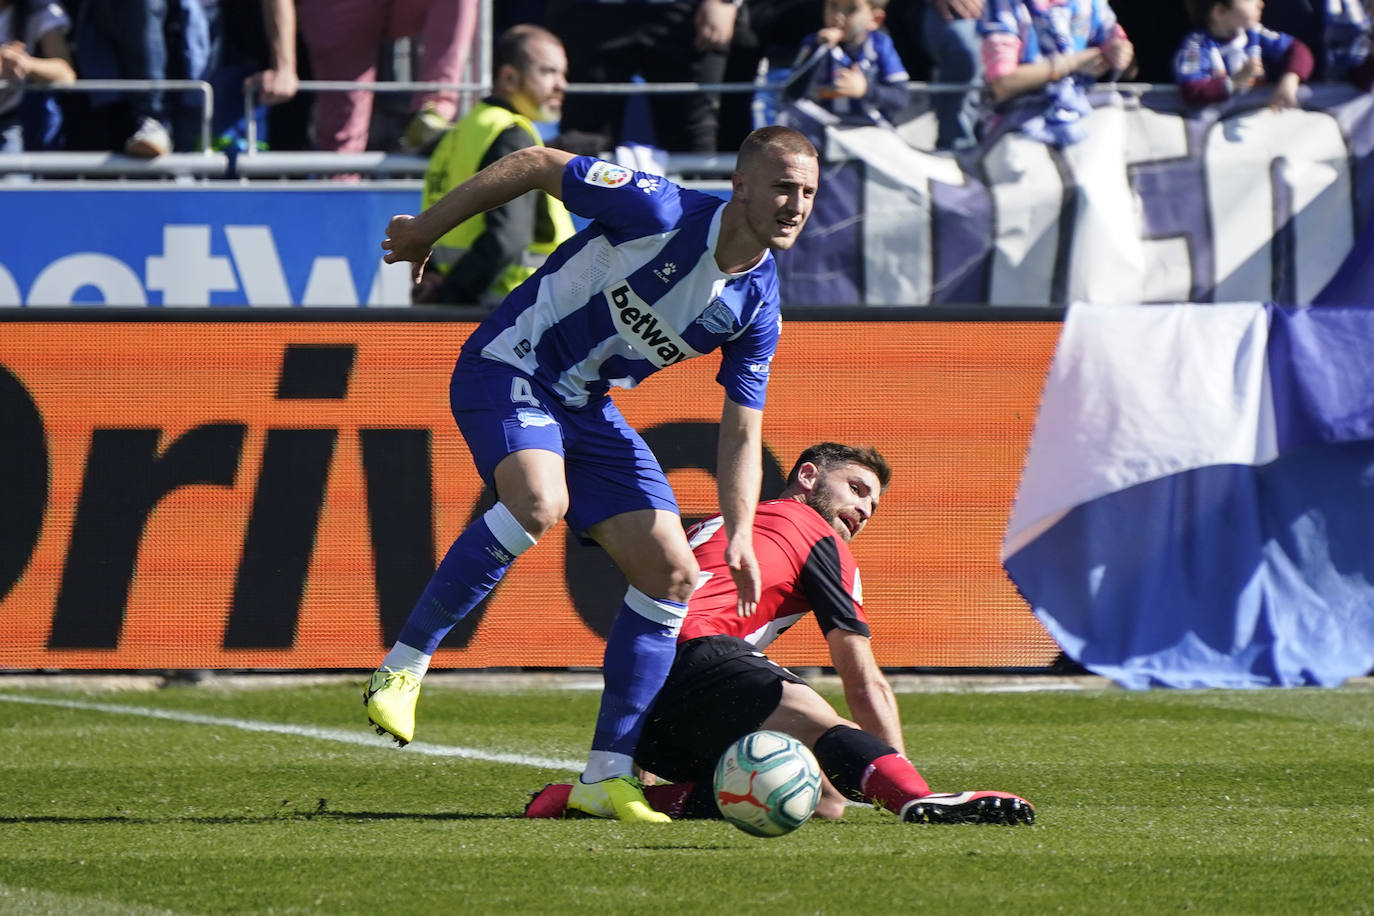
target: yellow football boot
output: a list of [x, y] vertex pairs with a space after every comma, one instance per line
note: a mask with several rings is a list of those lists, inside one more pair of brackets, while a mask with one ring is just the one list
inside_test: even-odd
[[383, 667], [375, 671], [363, 692], [363, 701], [368, 713], [369, 722], [376, 727], [378, 734], [391, 735], [401, 747], [412, 741], [415, 725], [415, 714], [421, 682], [419, 678], [410, 672]]
[[574, 781], [566, 806], [569, 812], [578, 812], [596, 817], [619, 820], [628, 822], [661, 823], [672, 822], [669, 816], [653, 810], [644, 797], [642, 785], [637, 779], [627, 776], [619, 776], [589, 784], [582, 782], [580, 778]]

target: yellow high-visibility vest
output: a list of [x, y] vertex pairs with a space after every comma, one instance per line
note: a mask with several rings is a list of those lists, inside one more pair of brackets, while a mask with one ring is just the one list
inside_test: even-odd
[[[450, 190], [477, 172], [484, 156], [497, 137], [514, 124], [529, 133], [535, 144], [544, 145], [532, 120], [502, 106], [480, 101], [442, 138], [432, 154], [425, 177], [421, 208], [428, 208]], [[537, 191], [539, 212], [535, 226], [552, 226], [552, 238], [534, 238], [518, 262], [506, 268], [484, 294], [484, 298], [499, 300], [530, 276], [553, 250], [575, 232], [571, 216], [560, 200], [542, 191]], [[485, 214], [479, 214], [446, 233], [435, 243], [433, 263], [444, 274], [486, 229]]]

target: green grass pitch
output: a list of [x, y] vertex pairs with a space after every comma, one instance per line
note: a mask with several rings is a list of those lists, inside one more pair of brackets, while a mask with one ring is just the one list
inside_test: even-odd
[[82, 691], [0, 683], [0, 914], [225, 913], [516, 913], [659, 914], [1115, 913], [1368, 914], [1374, 911], [1374, 689], [1367, 680], [1338, 689], [1142, 692], [1099, 689], [1015, 693], [923, 692], [900, 695], [909, 754], [939, 792], [991, 787], [1020, 793], [1038, 805], [1034, 827], [908, 826], [869, 808], [853, 808], [842, 823], [813, 822], [779, 840], [754, 839], [719, 821], [630, 826], [601, 821], [528, 822], [520, 816], [528, 794], [548, 781], [566, 781], [585, 752], [598, 697], [592, 690], [509, 689], [430, 683], [420, 702], [419, 744], [398, 751], [367, 731], [359, 698], [360, 677], [321, 684]]

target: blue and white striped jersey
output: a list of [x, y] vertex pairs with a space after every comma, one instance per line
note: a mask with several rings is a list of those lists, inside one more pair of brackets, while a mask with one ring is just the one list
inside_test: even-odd
[[562, 245], [475, 330], [462, 349], [526, 372], [570, 408], [582, 407], [616, 387], [630, 388], [655, 371], [720, 347], [723, 356], [717, 379], [731, 400], [746, 407], [763, 408], [770, 364], [779, 338], [781, 315], [775, 262], [768, 250], [753, 270], [729, 275], [717, 268], [714, 253], [724, 200], [679, 186], [663, 178], [587, 157], [575, 157], [565, 168], [562, 183], [564, 205], [593, 222]]

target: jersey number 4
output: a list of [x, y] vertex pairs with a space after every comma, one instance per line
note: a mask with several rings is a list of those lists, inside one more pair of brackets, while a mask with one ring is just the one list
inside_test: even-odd
[[510, 396], [513, 403], [526, 403], [532, 406], [542, 409], [543, 406], [533, 393], [528, 379], [517, 377], [512, 379]]

